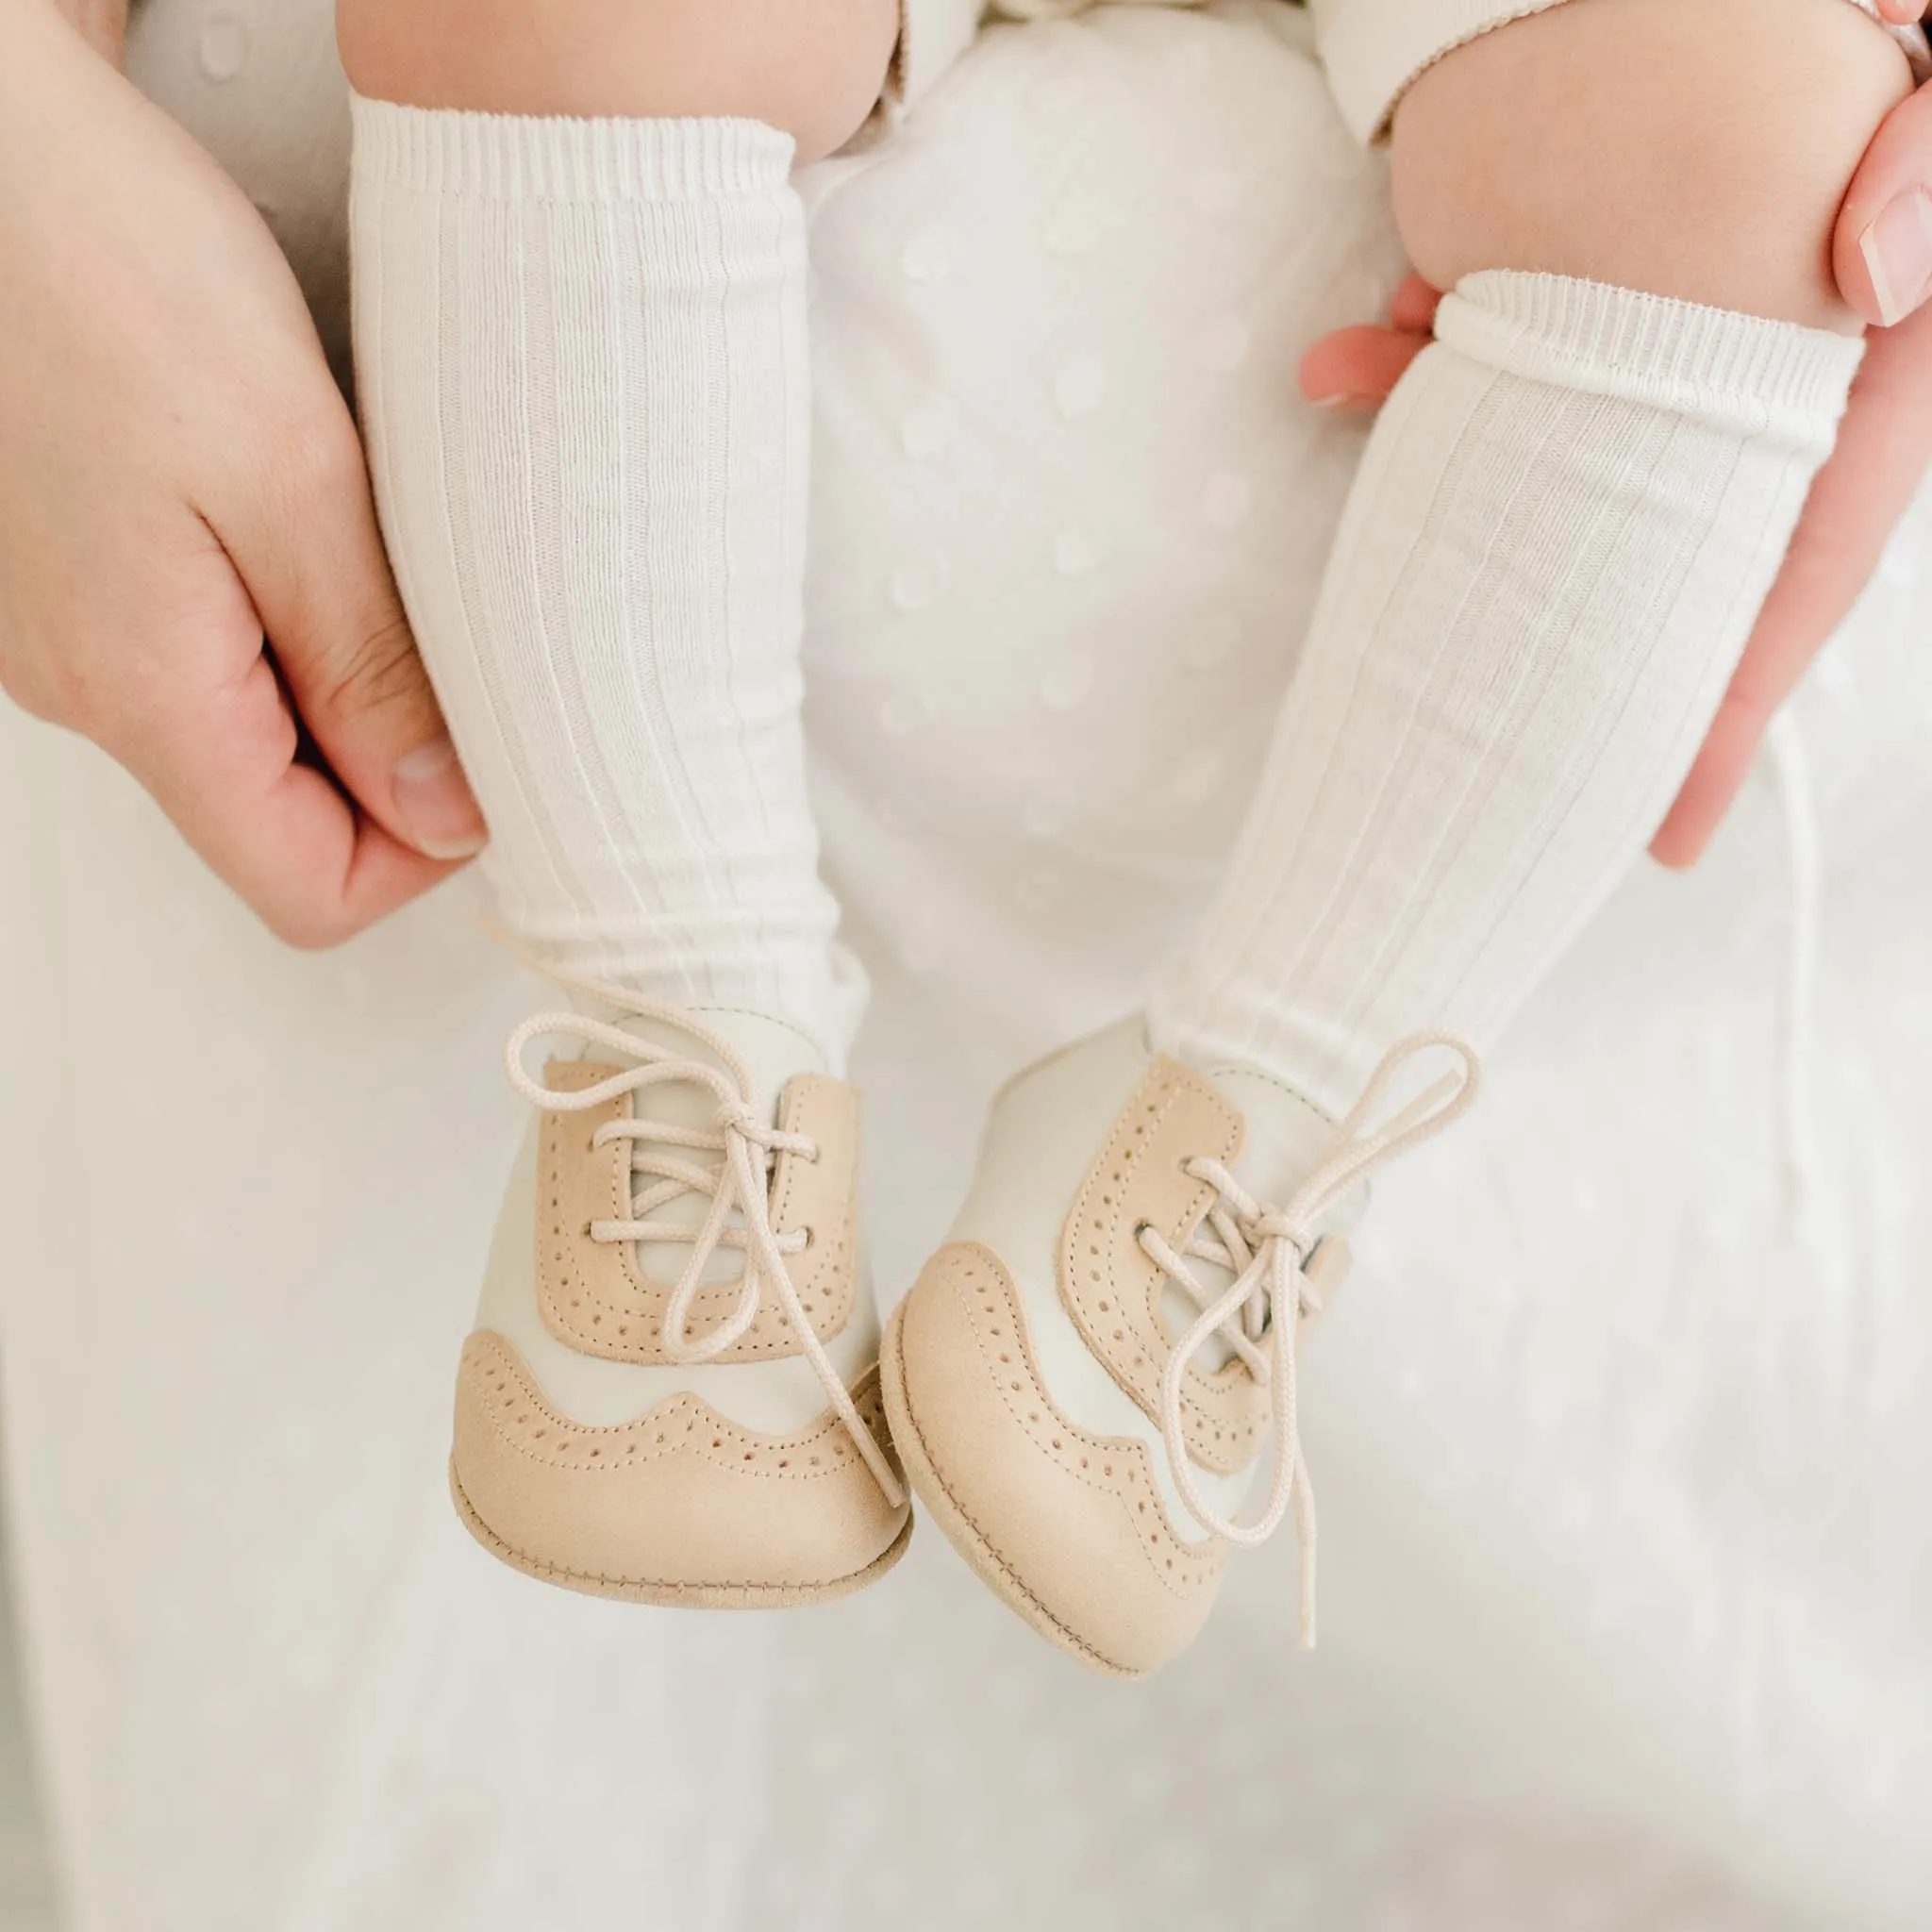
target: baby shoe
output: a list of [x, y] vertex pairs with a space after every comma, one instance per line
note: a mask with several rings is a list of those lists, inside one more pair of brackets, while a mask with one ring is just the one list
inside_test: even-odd
[[[910, 1508], [878, 1414], [877, 1320], [864, 1264], [857, 1198], [860, 1104], [854, 1087], [825, 1074], [817, 1046], [789, 1024], [747, 1010], [678, 1008], [633, 1000], [617, 989], [573, 981], [588, 1011], [539, 1013], [513, 1032], [507, 1050], [512, 1082], [538, 1109], [512, 1174], [458, 1376], [450, 1486], [459, 1514], [483, 1546], [520, 1570], [573, 1590], [641, 1602], [708, 1607], [780, 1607], [826, 1600], [868, 1585], [897, 1562], [910, 1536]], [[525, 1055], [543, 1036], [577, 1047], [532, 1077]]]
[[[971, 1193], [948, 1238], [892, 1316], [881, 1358], [886, 1410], [908, 1478], [929, 1513], [985, 1582], [1041, 1634], [1099, 1673], [1134, 1677], [1159, 1668], [1193, 1641], [1216, 1599], [1231, 1548], [1262, 1542], [1293, 1507], [1302, 1539], [1303, 1641], [1313, 1643], [1314, 1515], [1295, 1418], [1299, 1333], [1347, 1271], [1345, 1238], [1370, 1168], [1444, 1127], [1473, 1101], [1478, 1070], [1468, 1047], [1443, 1035], [1407, 1041], [1384, 1061], [1351, 1117], [1338, 1126], [1279, 1079], [1249, 1066], [1193, 1069], [1153, 1052], [1138, 1018], [1045, 1058], [1016, 1077], [995, 1100]], [[1365, 1124], [1407, 1063], [1430, 1048], [1446, 1049], [1461, 1065], [1378, 1130]], [[1266, 1471], [1265, 1495], [1248, 1521], [1240, 1520]]]

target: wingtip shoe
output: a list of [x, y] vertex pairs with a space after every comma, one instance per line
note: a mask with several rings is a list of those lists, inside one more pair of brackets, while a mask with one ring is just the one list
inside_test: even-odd
[[[910, 1510], [879, 1411], [876, 1319], [865, 1273], [858, 1212], [858, 1095], [824, 1073], [814, 1044], [784, 1023], [741, 1010], [689, 1011], [628, 1001], [606, 988], [594, 1012], [539, 1014], [511, 1036], [511, 1077], [537, 1109], [510, 1182], [458, 1379], [450, 1487], [461, 1518], [487, 1549], [519, 1570], [576, 1591], [656, 1604], [710, 1607], [779, 1607], [823, 1601], [863, 1587], [895, 1564], [910, 1535]], [[551, 1059], [539, 1080], [523, 1064], [528, 1048], [541, 1036], [575, 1042], [581, 1057]]]
[[[1344, 1232], [1369, 1168], [1443, 1125], [1474, 1097], [1474, 1058], [1453, 1040], [1412, 1041], [1390, 1057], [1351, 1118], [1338, 1126], [1274, 1076], [1248, 1067], [1196, 1070], [1153, 1051], [1138, 1018], [1046, 1058], [1018, 1076], [995, 1101], [972, 1192], [953, 1229], [890, 1322], [880, 1364], [884, 1404], [908, 1480], [935, 1521], [981, 1577], [1034, 1628], [1097, 1672], [1133, 1677], [1157, 1670], [1191, 1643], [1213, 1607], [1232, 1549], [1263, 1541], [1293, 1507], [1304, 1528], [1305, 1589], [1312, 1591], [1312, 1520], [1294, 1410], [1297, 1338], [1347, 1270]], [[1362, 1124], [1403, 1062], [1432, 1044], [1460, 1056], [1462, 1072], [1377, 1131]]]

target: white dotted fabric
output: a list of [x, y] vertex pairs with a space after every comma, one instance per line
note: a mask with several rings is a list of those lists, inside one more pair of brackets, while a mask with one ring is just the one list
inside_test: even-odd
[[1053, 1038], [1086, 1016], [1136, 1004], [1149, 942], [1185, 918], [1235, 834], [1359, 446], [1358, 432], [1299, 402], [1293, 377], [1300, 352], [1327, 326], [1376, 313], [1398, 269], [1378, 164], [1360, 156], [1341, 129], [1293, 10], [1247, 6], [1202, 17], [1119, 8], [1063, 24], [991, 28], [942, 92], [886, 146], [820, 171], [808, 185], [818, 294], [812, 316], [819, 398], [809, 616], [808, 730], [820, 764], [822, 818], [849, 917], [879, 927], [925, 996]]
[[[565, 1597], [501, 1570], [464, 1539], [441, 1491], [450, 1383], [517, 1117], [496, 1052], [531, 994], [475, 937], [467, 884], [331, 958], [282, 953], [205, 876], [135, 787], [85, 745], [0, 715], [0, 991], [22, 1020], [0, 1044], [0, 1298], [12, 1524], [75, 1932], [705, 1932], [1311, 1927], [1326, 1932], [1757, 1932], [1778, 1923], [1916, 1929], [1932, 1914], [1931, 1301], [1926, 1298], [1932, 711], [1924, 511], [1803, 699], [1827, 858], [1814, 1198], [1794, 1233], [1777, 1152], [1786, 854], [1775, 794], [1760, 786], [1694, 881], [1637, 878], [1524, 1018], [1472, 1123], [1386, 1184], [1354, 1278], [1308, 1364], [1307, 1437], [1324, 1499], [1324, 1649], [1294, 1654], [1291, 1553], [1245, 1563], [1197, 1652], [1148, 1687], [1084, 1678], [989, 1598], [928, 1527], [887, 1585], [848, 1604], [781, 1618], [686, 1617]], [[1024, 1055], [1120, 1008], [1203, 894], [1288, 676], [1358, 441], [1293, 399], [1293, 358], [1324, 325], [1372, 314], [1395, 268], [1381, 176], [1341, 130], [1291, 11], [1253, 3], [1191, 15], [1134, 8], [990, 34], [890, 144], [812, 178], [820, 390], [810, 716], [832, 870], [880, 991], [867, 1042], [877, 1263], [893, 1295], [958, 1198], [987, 1089]], [[324, 1], [146, 0], [139, 70], [274, 210], [327, 319], [339, 315], [342, 111]]]

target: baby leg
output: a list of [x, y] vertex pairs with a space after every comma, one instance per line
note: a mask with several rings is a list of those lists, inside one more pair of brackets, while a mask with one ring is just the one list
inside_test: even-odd
[[[1300, 1333], [1347, 1267], [1346, 1235], [1366, 1173], [1460, 1111], [1469, 1079], [1394, 1111], [1372, 1074], [1401, 1037], [1447, 1026], [1486, 1043], [1637, 852], [1663, 811], [1719, 699], [1841, 410], [1861, 347], [1824, 273], [1834, 210], [1873, 127], [1906, 89], [1904, 58], [1872, 23], [1837, 0], [1591, 0], [1511, 25], [1445, 58], [1413, 91], [1395, 129], [1399, 215], [1418, 267], [1451, 286], [1437, 334], [1382, 415], [1351, 500], [1302, 662], [1231, 870], [1197, 941], [1156, 988], [1148, 1012], [1019, 1074], [995, 1101], [974, 1180], [949, 1237], [894, 1315], [881, 1358], [885, 1403], [908, 1476], [936, 1524], [1022, 1617], [1097, 1670], [1136, 1674], [1176, 1656], [1202, 1627], [1232, 1549], [1262, 1541], [1292, 1513], [1303, 1547], [1303, 1635], [1313, 1640], [1316, 1508], [1299, 1441]], [[1347, 18], [1399, 22], [1406, 0], [1374, 0]]]
[[1397, 217], [1417, 267], [1451, 293], [1432, 345], [1391, 398], [1369, 447], [1257, 797], [1210, 918], [1151, 1003], [1156, 1037], [1197, 1065], [1263, 1066], [1331, 1111], [1345, 1108], [1393, 1040], [1441, 1026], [1486, 1045], [1637, 857], [1660, 820], [1714, 712], [1835, 429], [1861, 348], [1828, 276], [1828, 240], [1840, 195], [1875, 125], [1908, 87], [1904, 58], [1877, 27], [1838, 0], [1592, 0], [1514, 23], [1443, 58], [1405, 97], [1393, 132]]
[[577, 979], [577, 1011], [536, 1013], [510, 1039], [510, 1077], [534, 1108], [505, 1196], [458, 1383], [451, 1495], [480, 1543], [526, 1574], [593, 1593], [671, 1606], [765, 1608], [822, 1601], [874, 1581], [905, 1549], [908, 1511], [871, 1408], [877, 1330], [856, 1219], [859, 1097], [836, 1075], [857, 1017], [858, 977], [837, 951], [805, 783], [799, 660], [809, 415], [805, 227], [790, 168], [848, 138], [879, 93], [896, 26], [886, 0], [341, 0], [342, 42], [358, 96], [353, 233], [358, 359], [379, 504], [403, 594], [493, 837], [486, 862], [504, 921], [555, 976]]
[[340, 39], [358, 97], [353, 232], [358, 377], [384, 527], [410, 618], [493, 837], [484, 863], [503, 923], [543, 960], [675, 1003], [747, 1007], [799, 1025], [837, 1062], [848, 1042], [856, 975], [833, 947], [837, 910], [822, 881], [804, 777], [799, 662], [809, 424], [805, 226], [789, 171], [849, 139], [876, 100], [896, 29], [891, 0], [341, 0]]
[[[1399, 215], [1418, 267], [1451, 286], [1437, 334], [1384, 411], [1353, 493], [1298, 675], [1228, 876], [1195, 943], [1156, 987], [1147, 1014], [1036, 1063], [1001, 1091], [953, 1232], [894, 1315], [882, 1357], [885, 1401], [908, 1474], [933, 1519], [1021, 1616], [1094, 1668], [1129, 1674], [1159, 1667], [1199, 1631], [1232, 1548], [1262, 1541], [1292, 1512], [1303, 1546], [1303, 1634], [1314, 1636], [1315, 1507], [1299, 1443], [1299, 1333], [1342, 1274], [1360, 1178], [1467, 1104], [1469, 1080], [1392, 1112], [1372, 1072], [1402, 1037], [1447, 1026], [1486, 1043], [1656, 826], [1712, 713], [1840, 415], [1861, 347], [1824, 273], [1834, 209], [1873, 127], [1907, 87], [1903, 56], [1840, 0], [1591, 0], [1522, 21], [1447, 57], [1413, 89], [1395, 128]], [[1400, 22], [1404, 0], [1322, 18]]]

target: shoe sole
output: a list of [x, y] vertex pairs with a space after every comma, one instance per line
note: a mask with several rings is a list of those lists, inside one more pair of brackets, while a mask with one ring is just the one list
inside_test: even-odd
[[699, 1609], [785, 1609], [835, 1601], [868, 1587], [895, 1566], [906, 1551], [913, 1529], [910, 1513], [893, 1541], [877, 1558], [858, 1572], [825, 1584], [684, 1584], [612, 1577], [567, 1569], [519, 1551], [497, 1536], [476, 1511], [463, 1490], [453, 1457], [449, 1465], [449, 1483], [453, 1503], [467, 1530], [484, 1549], [508, 1566], [545, 1583], [584, 1594], [659, 1607]]
[[1088, 1669], [1110, 1677], [1136, 1680], [1150, 1673], [1127, 1668], [1104, 1656], [1056, 1617], [996, 1551], [945, 1485], [926, 1449], [907, 1393], [904, 1370], [902, 1327], [906, 1303], [901, 1301], [887, 1324], [880, 1354], [880, 1390], [886, 1416], [907, 1481], [947, 1540], [975, 1574], [1013, 1612], [1041, 1635]]

